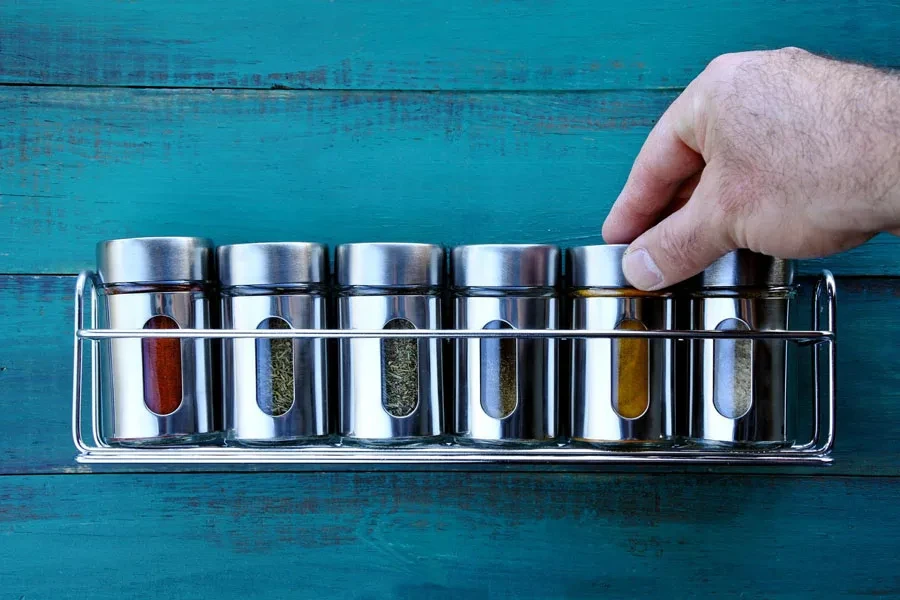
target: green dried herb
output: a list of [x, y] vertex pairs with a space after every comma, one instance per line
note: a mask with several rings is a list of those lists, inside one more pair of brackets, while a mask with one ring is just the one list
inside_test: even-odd
[[[257, 339], [257, 403], [262, 411], [272, 416], [280, 416], [289, 411], [294, 402], [294, 380], [293, 339]], [[257, 329], [290, 329], [290, 325], [283, 319], [274, 317], [264, 320]]]
[[[383, 391], [382, 398], [384, 409], [391, 415], [397, 417], [404, 417], [410, 415], [416, 408], [418, 404], [419, 387], [418, 380], [418, 339], [384, 339], [382, 343], [382, 371]], [[414, 325], [406, 319], [394, 319], [387, 323], [384, 328], [390, 330], [404, 330], [415, 329]]]

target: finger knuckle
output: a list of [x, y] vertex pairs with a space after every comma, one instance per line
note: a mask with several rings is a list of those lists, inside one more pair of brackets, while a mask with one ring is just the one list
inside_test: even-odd
[[722, 72], [730, 70], [740, 61], [740, 53], [725, 53], [717, 56], [711, 60], [707, 68], [708, 71]]
[[741, 86], [741, 80], [745, 77], [746, 67], [751, 59], [747, 57], [745, 53], [732, 53], [718, 56], [711, 61], [701, 76], [701, 80], [709, 102], [713, 106], [722, 106], [733, 102], [736, 97], [735, 90]]
[[788, 58], [793, 59], [801, 58], [810, 54], [809, 52], [801, 48], [793, 46], [787, 46], [774, 51], [774, 53], [780, 56]]

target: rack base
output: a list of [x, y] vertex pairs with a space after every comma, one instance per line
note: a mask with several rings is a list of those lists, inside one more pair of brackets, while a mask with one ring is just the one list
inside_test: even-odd
[[593, 449], [555, 448], [514, 449], [494, 448], [484, 450], [458, 447], [369, 449], [365, 448], [331, 447], [327, 448], [256, 449], [232, 448], [186, 448], [142, 449], [98, 448], [84, 451], [76, 457], [77, 462], [87, 464], [199, 464], [218, 465], [241, 464], [375, 465], [474, 464], [554, 464], [580, 465], [605, 464], [614, 465], [637, 464], [683, 465], [723, 464], [734, 465], [774, 464], [799, 466], [829, 464], [833, 460], [828, 454], [812, 453], [799, 449], [785, 449], [762, 452], [714, 450], [620, 451]]

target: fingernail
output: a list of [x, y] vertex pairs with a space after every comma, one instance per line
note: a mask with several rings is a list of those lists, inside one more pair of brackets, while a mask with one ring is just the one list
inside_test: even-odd
[[634, 250], [630, 250], [624, 255], [622, 268], [626, 279], [634, 286], [643, 290], [654, 290], [663, 287], [663, 275], [650, 255], [644, 248], [639, 248]]

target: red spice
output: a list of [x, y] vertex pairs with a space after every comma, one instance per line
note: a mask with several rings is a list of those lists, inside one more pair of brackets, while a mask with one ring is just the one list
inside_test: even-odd
[[[182, 384], [182, 369], [181, 340], [172, 338], [168, 339], [149, 339], [142, 339], [143, 380], [144, 398], [146, 406], [153, 412], [160, 415], [168, 415], [176, 411], [181, 404], [183, 395]], [[179, 329], [178, 325], [171, 317], [159, 315], [148, 320], [143, 329]]]

